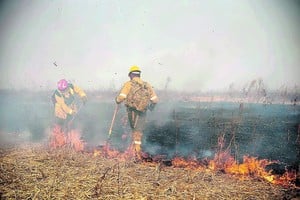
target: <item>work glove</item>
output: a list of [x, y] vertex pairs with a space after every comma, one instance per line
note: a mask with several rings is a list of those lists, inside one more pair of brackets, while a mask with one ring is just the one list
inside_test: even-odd
[[116, 97], [115, 100], [116, 104], [120, 104], [121, 102], [118, 101]]
[[157, 104], [151, 103], [150, 103], [148, 107], [149, 110], [152, 111], [153, 111], [156, 105]]
[[70, 110], [69, 115], [73, 115], [77, 113], [77, 110], [75, 109], [71, 109], [71, 112]]
[[81, 97], [81, 99], [83, 103], [83, 105], [85, 105], [87, 101], [87, 96], [85, 95]]
[[70, 107], [72, 110], [72, 114], [70, 115], [74, 115], [77, 114], [78, 110], [77, 106], [75, 106], [75, 104], [71, 105]]

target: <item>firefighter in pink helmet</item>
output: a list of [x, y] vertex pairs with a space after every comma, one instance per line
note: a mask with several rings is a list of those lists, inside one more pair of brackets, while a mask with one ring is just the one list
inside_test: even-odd
[[[141, 69], [137, 66], [132, 66], [129, 70], [129, 75], [130, 80], [125, 83], [124, 84], [116, 98], [116, 103], [119, 104], [124, 101], [127, 109], [128, 119], [132, 132], [132, 141], [131, 145], [128, 149], [134, 151], [137, 159], [140, 160], [141, 158], [141, 150], [143, 131], [145, 127], [146, 117], [146, 113], [148, 109], [153, 110], [155, 106], [158, 102], [158, 98], [153, 88], [150, 84], [146, 82], [141, 79]], [[144, 101], [133, 95], [136, 85], [140, 85], [147, 88], [148, 92], [146, 96], [139, 98], [147, 99], [147, 107], [142, 107], [144, 108], [139, 109], [139, 105], [141, 101]]]
[[77, 111], [77, 107], [75, 103], [75, 95], [78, 95], [81, 99], [83, 103], [84, 104], [85, 104], [87, 100], [87, 96], [85, 92], [79, 87], [78, 86], [68, 82], [68, 81], [64, 79], [60, 79], [57, 84], [57, 88], [54, 92], [52, 96], [52, 100], [54, 104], [55, 118], [55, 123], [60, 126], [63, 130], [69, 127], [67, 127], [69, 122]]

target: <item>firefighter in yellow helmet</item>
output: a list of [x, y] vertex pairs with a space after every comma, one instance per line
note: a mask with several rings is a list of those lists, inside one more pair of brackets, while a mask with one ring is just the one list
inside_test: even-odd
[[60, 126], [62, 130], [66, 129], [69, 124], [68, 124], [74, 115], [77, 111], [77, 108], [75, 104], [75, 95], [78, 95], [82, 100], [84, 105], [87, 100], [87, 96], [85, 92], [79, 87], [78, 86], [68, 82], [67, 80], [63, 79], [61, 79], [57, 84], [57, 88], [54, 92], [52, 96], [52, 100], [54, 104], [55, 108], [54, 107], [55, 117], [55, 121], [56, 125]]
[[150, 84], [146, 82], [141, 79], [141, 69], [137, 66], [132, 66], [129, 70], [129, 78], [131, 79], [124, 84], [115, 100], [116, 100], [117, 105], [124, 101], [127, 111], [129, 123], [132, 130], [132, 142], [129, 148], [135, 152], [137, 159], [141, 159], [141, 147], [142, 141], [143, 131], [145, 127], [146, 117], [146, 113], [148, 109], [153, 110], [155, 106], [158, 102], [158, 98], [155, 92]]

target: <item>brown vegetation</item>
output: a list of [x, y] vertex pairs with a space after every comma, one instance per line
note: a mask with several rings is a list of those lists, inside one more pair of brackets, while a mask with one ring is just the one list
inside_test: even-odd
[[40, 144], [32, 145], [33, 144], [3, 149], [0, 149], [0, 183], [1, 199], [290, 199], [296, 196], [295, 191], [290, 188], [286, 188], [266, 182], [260, 179], [256, 179], [240, 180], [226, 174], [209, 170], [200, 171], [191, 169], [181, 168], [176, 168], [172, 166], [167, 167], [161, 163], [149, 162], [136, 163], [131, 160], [108, 159], [101, 155], [87, 152], [77, 152], [69, 148], [63, 148], [51, 149]]

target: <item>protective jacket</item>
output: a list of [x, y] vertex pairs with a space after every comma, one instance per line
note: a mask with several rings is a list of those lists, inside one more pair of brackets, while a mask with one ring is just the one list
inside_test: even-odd
[[[126, 98], [130, 91], [131, 87], [131, 82], [134, 81], [141, 83], [143, 83], [143, 80], [139, 77], [134, 77], [132, 80], [128, 81], [125, 83], [120, 91], [119, 95], [116, 98], [116, 102], [119, 103], [123, 102]], [[150, 87], [150, 99], [151, 103], [156, 104], [158, 102], [158, 98], [155, 92], [151, 86]], [[126, 105], [126, 101], [125, 100], [125, 105]]]
[[68, 114], [71, 115], [73, 114], [74, 110], [76, 110], [76, 106], [74, 102], [75, 98], [75, 94], [79, 95], [81, 98], [87, 95], [86, 94], [80, 87], [79, 87], [73, 84], [71, 84], [69, 83], [67, 92], [65, 92], [63, 93], [58, 90], [55, 91], [54, 96], [56, 102], [55, 105], [55, 116], [62, 119], [66, 119]]

